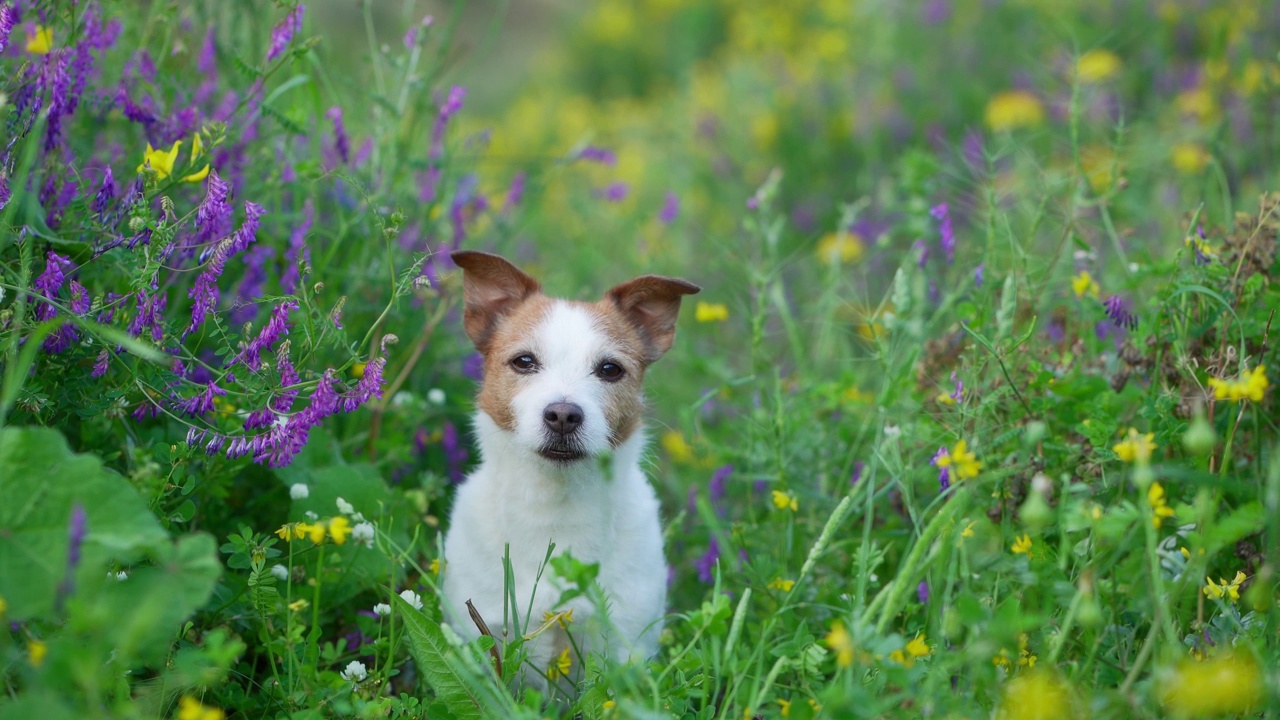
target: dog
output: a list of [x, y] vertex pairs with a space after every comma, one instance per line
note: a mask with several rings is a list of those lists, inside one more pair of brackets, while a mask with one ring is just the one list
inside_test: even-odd
[[[568, 694], [581, 676], [582, 661], [592, 652], [617, 661], [648, 659], [656, 654], [665, 606], [667, 577], [657, 496], [640, 468], [645, 445], [642, 381], [646, 370], [671, 348], [682, 296], [699, 292], [700, 287], [680, 279], [646, 275], [614, 287], [595, 303], [548, 298], [535, 280], [499, 255], [461, 250], [450, 255], [463, 272], [465, 330], [485, 361], [474, 421], [481, 463], [458, 488], [444, 544], [443, 591], [446, 621], [461, 635], [479, 634], [465, 607], [469, 600], [487, 625], [509, 641], [536, 633], [525, 645], [527, 660], [518, 681], [545, 690], [549, 679]], [[553, 543], [555, 556], [567, 553], [580, 562], [598, 564], [597, 581], [608, 613], [596, 613], [600, 604], [581, 594], [557, 606], [562, 588], [546, 559]], [[509, 600], [503, 556], [509, 551], [512, 586]], [[572, 610], [538, 634], [545, 617]]]

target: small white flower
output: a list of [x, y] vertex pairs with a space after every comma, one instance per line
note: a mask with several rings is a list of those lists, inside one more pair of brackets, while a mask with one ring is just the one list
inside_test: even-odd
[[316, 521], [319, 517], [317, 513], [308, 509], [304, 514], [310, 521]]
[[375, 528], [372, 523], [366, 522], [361, 522], [352, 527], [351, 536], [353, 542], [361, 544], [367, 547], [372, 547], [375, 536]]
[[337, 497], [336, 502], [337, 508], [340, 514], [346, 515], [350, 515], [355, 512], [354, 508], [351, 504], [341, 497]]
[[398, 408], [411, 406], [415, 401], [414, 395], [406, 391], [401, 391], [392, 396], [391, 405]]
[[367, 676], [367, 668], [361, 661], [351, 661], [341, 673], [341, 677], [346, 680], [354, 682], [362, 682]]
[[421, 611], [423, 608], [423, 604], [419, 594], [411, 590], [406, 590], [400, 593], [400, 597], [417, 610]]
[[446, 401], [446, 394], [441, 388], [431, 388], [428, 392], [426, 397], [429, 403], [439, 406], [440, 405], [444, 405]]
[[120, 571], [114, 574], [117, 581], [124, 581], [128, 579], [128, 574], [124, 571]]
[[390, 614], [391, 609], [389, 605], [385, 603], [377, 603], [373, 608], [374, 613], [380, 616], [386, 616]]
[[308, 486], [302, 483], [296, 483], [290, 486], [290, 495], [292, 499], [297, 500], [305, 499], [309, 497], [309, 490]]
[[274, 564], [270, 570], [271, 574], [280, 581], [287, 581], [289, 577], [289, 570], [281, 564]]
[[886, 424], [884, 428], [884, 438], [891, 439], [899, 437], [902, 433], [898, 425]]

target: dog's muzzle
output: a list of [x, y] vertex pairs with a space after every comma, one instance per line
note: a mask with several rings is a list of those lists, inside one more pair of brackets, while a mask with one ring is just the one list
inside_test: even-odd
[[538, 450], [539, 454], [548, 459], [564, 462], [574, 461], [586, 456], [576, 435], [584, 420], [584, 413], [579, 405], [567, 402], [556, 402], [546, 406], [543, 413], [543, 420], [546, 438], [544, 445]]

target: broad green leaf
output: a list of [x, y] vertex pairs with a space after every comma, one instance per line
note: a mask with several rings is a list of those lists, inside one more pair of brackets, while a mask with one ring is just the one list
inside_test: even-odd
[[472, 651], [469, 646], [458, 647], [450, 644], [437, 624], [431, 621], [397, 595], [393, 600], [398, 616], [404, 621], [410, 650], [426, 682], [436, 694], [437, 699], [445, 704], [454, 717], [460, 720], [478, 719], [488, 717], [512, 717], [516, 712], [514, 702], [506, 692], [495, 687], [493, 677], [484, 677], [482, 667], [466, 654]]
[[38, 428], [0, 428], [0, 523], [0, 594], [9, 604], [8, 618], [18, 620], [50, 617], [59, 587], [68, 577], [69, 524], [76, 504], [86, 512], [85, 534], [77, 578], [104, 573], [107, 562], [127, 564], [139, 558], [145, 549], [166, 541], [167, 536], [134, 488], [121, 476], [103, 467], [97, 456], [73, 454], [57, 430]]

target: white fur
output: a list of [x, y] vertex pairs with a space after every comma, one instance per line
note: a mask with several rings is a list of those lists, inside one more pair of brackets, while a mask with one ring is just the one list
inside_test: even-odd
[[[445, 543], [444, 597], [451, 625], [461, 633], [478, 634], [464, 606], [470, 599], [494, 633], [512, 639], [539, 628], [547, 611], [574, 609], [574, 620], [568, 629], [578, 646], [618, 661], [655, 655], [665, 603], [667, 571], [663, 552], [658, 500], [639, 466], [646, 439], [639, 430], [614, 450], [607, 466], [597, 458], [610, 452], [603, 408], [604, 390], [592, 371], [603, 356], [615, 351], [584, 309], [559, 301], [547, 317], [530, 335], [528, 348], [542, 364], [513, 399], [515, 432], [503, 429], [481, 410], [476, 413], [475, 424], [482, 462], [458, 490]], [[598, 582], [608, 600], [608, 618], [593, 617], [596, 608], [588, 598], [578, 597], [563, 607], [553, 607], [561, 592], [548, 565], [534, 584], [551, 542], [557, 555], [567, 552], [584, 563], [600, 563]], [[546, 459], [535, 452], [543, 440], [542, 410], [551, 402], [572, 402], [582, 407], [584, 419], [579, 432], [589, 457], [567, 464]], [[528, 645], [531, 667], [523, 676], [531, 684], [545, 687], [545, 671], [555, 654], [554, 633], [547, 632]], [[509, 544], [520, 626], [504, 628], [504, 551]], [[582, 658], [573, 657], [574, 670], [580, 669]]]

